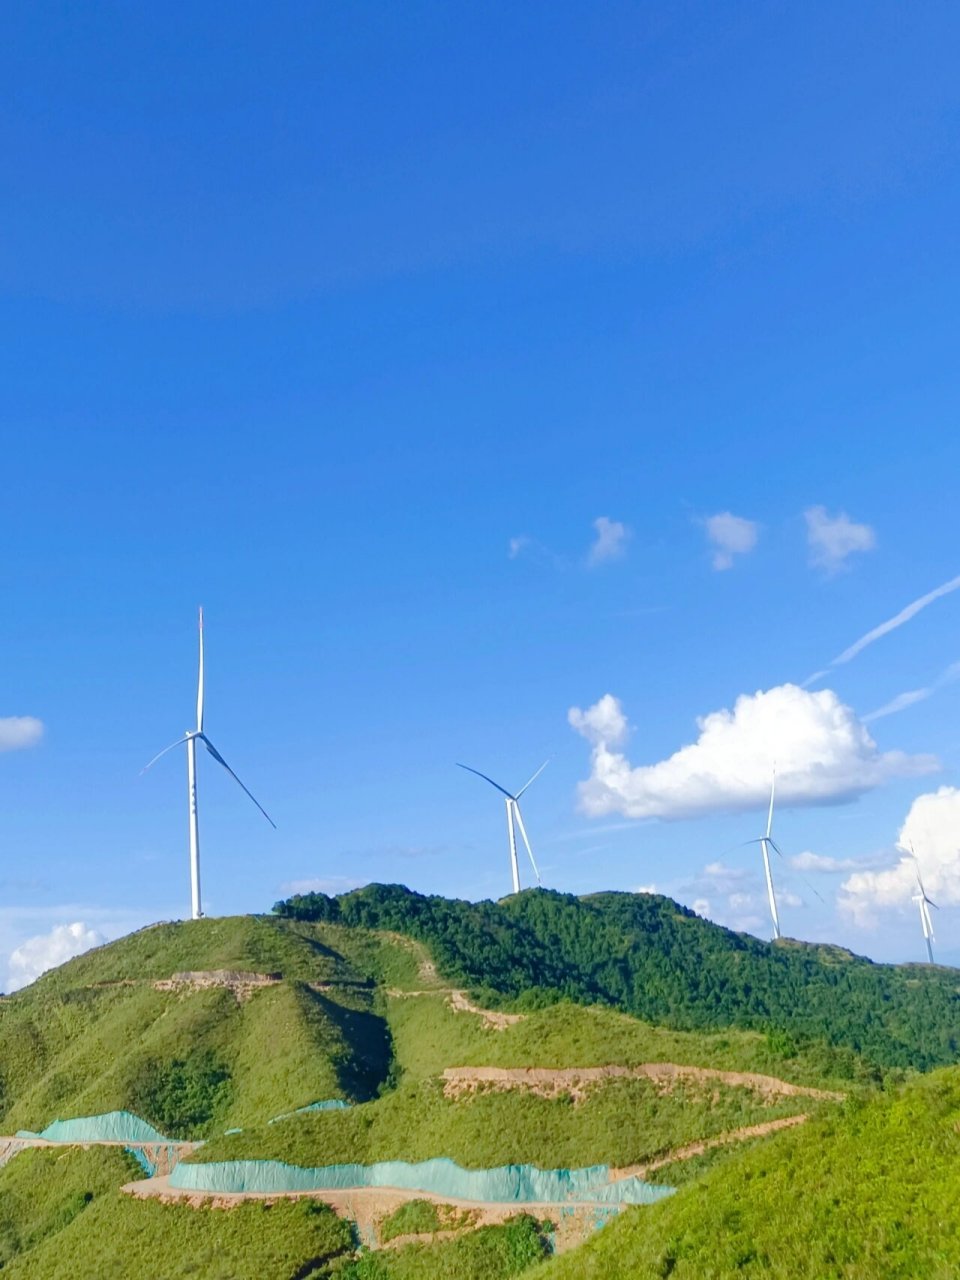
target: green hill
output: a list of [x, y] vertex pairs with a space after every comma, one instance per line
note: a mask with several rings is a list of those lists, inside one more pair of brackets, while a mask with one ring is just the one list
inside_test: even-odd
[[800, 1040], [818, 1040], [851, 1049], [883, 1067], [926, 1069], [955, 1062], [960, 1054], [960, 975], [956, 970], [924, 966], [878, 965], [836, 947], [816, 946], [785, 940], [771, 945], [707, 922], [668, 898], [649, 894], [604, 893], [582, 898], [541, 890], [527, 891], [499, 902], [470, 903], [420, 895], [399, 886], [373, 885], [335, 898], [319, 894], [296, 896], [274, 906], [280, 917], [402, 932], [424, 943], [442, 971], [489, 1003], [527, 1009], [565, 998], [582, 1003], [610, 1005], [655, 1024], [689, 1030], [733, 1027], [777, 1030]]
[[[563, 1169], [597, 1164], [644, 1171], [681, 1191], [664, 1204], [626, 1212], [586, 1246], [543, 1265], [562, 1275], [732, 1275], [726, 1232], [746, 1257], [774, 1257], [758, 1215], [756, 1188], [774, 1187], [786, 1207], [803, 1192], [801, 1173], [834, 1188], [842, 1206], [858, 1184], [829, 1158], [856, 1160], [881, 1186], [864, 1211], [864, 1267], [834, 1274], [865, 1278], [886, 1247], [928, 1262], [914, 1239], [923, 1215], [905, 1216], [902, 1240], [882, 1217], [898, 1199], [909, 1129], [923, 1107], [940, 1118], [923, 1131], [944, 1160], [904, 1165], [920, 1180], [945, 1176], [958, 1072], [944, 1072], [897, 1092], [905, 1067], [948, 1052], [957, 1005], [956, 975], [948, 970], [878, 966], [833, 949], [764, 944], [708, 925], [665, 899], [606, 894], [582, 900], [538, 891], [501, 903], [466, 904], [378, 885], [337, 899], [297, 899], [268, 915], [155, 926], [73, 960], [0, 1003], [0, 1132], [41, 1128], [52, 1120], [128, 1108], [171, 1137], [207, 1139], [190, 1162], [269, 1158], [303, 1166], [445, 1156], [475, 1170], [516, 1162]], [[363, 1239], [401, 1236], [389, 1249], [358, 1252], [355, 1229], [312, 1201], [249, 1202], [230, 1210], [133, 1199], [118, 1189], [143, 1171], [119, 1148], [27, 1150], [0, 1167], [0, 1262], [12, 1275], [138, 1278], [150, 1274], [208, 1280], [262, 1276], [364, 1280], [537, 1276], [554, 1228], [527, 1213], [493, 1226], [420, 1202], [386, 1225], [386, 1209], [363, 1227]], [[923, 1191], [925, 1205], [955, 1224], [936, 1184]], [[329, 1097], [352, 1104], [340, 1111], [297, 1112]], [[616, 1249], [635, 1261], [625, 1273], [613, 1270]], [[832, 1228], [840, 1251], [844, 1214], [836, 1211]], [[403, 1243], [404, 1233], [419, 1230], [428, 1240]], [[798, 1224], [813, 1211], [784, 1208]]]
[[[257, 1123], [317, 1100], [338, 1097], [353, 1101], [373, 1097], [386, 1078], [390, 1059], [389, 1033], [383, 1018], [373, 1011], [374, 983], [319, 943], [312, 930], [268, 919], [244, 917], [154, 926], [66, 963], [20, 993], [0, 1000], [0, 1128], [9, 1134], [19, 1128], [40, 1129], [53, 1119], [129, 1109], [171, 1137], [194, 1138], [229, 1127]], [[253, 988], [246, 979], [252, 974], [264, 981]]]

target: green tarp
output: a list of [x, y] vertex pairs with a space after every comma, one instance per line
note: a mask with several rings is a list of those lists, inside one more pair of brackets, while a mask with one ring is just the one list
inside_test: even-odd
[[92, 1142], [147, 1143], [170, 1144], [173, 1140], [163, 1135], [151, 1125], [137, 1116], [126, 1111], [117, 1111], [94, 1116], [54, 1121], [39, 1133], [24, 1130], [18, 1131], [17, 1137], [37, 1137], [53, 1142], [75, 1143]]
[[269, 1124], [273, 1124], [296, 1115], [348, 1108], [351, 1104], [339, 1099], [318, 1101], [299, 1108], [291, 1112], [284, 1113], [268, 1121]]
[[385, 1162], [369, 1165], [347, 1164], [305, 1168], [274, 1161], [235, 1161], [211, 1163], [179, 1164], [170, 1176], [170, 1185], [179, 1189], [212, 1193], [265, 1193], [381, 1187], [403, 1188], [466, 1200], [526, 1204], [597, 1203], [650, 1204], [672, 1193], [673, 1188], [649, 1184], [634, 1176], [611, 1183], [607, 1165], [580, 1169], [541, 1170], [531, 1165], [511, 1165], [485, 1170], [466, 1170], [448, 1159], [442, 1158], [417, 1163]]

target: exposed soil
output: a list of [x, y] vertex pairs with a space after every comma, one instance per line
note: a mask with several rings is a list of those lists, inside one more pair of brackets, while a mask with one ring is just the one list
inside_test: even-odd
[[277, 985], [282, 979], [282, 975], [278, 973], [265, 974], [224, 970], [181, 972], [173, 974], [170, 978], [153, 981], [152, 986], [159, 991], [177, 991], [195, 989], [224, 988], [230, 991], [239, 1003], [249, 999], [256, 991], [268, 986]]
[[[452, 1099], [483, 1089], [498, 1090], [520, 1089], [550, 1098], [569, 1096], [577, 1103], [582, 1102], [590, 1087], [617, 1078], [645, 1078], [653, 1081], [665, 1092], [669, 1092], [680, 1082], [712, 1083], [736, 1087], [746, 1087], [766, 1098], [807, 1097], [819, 1100], [844, 1101], [844, 1094], [794, 1084], [758, 1073], [734, 1072], [668, 1063], [650, 1063], [631, 1067], [614, 1065], [597, 1067], [554, 1069], [540, 1068], [450, 1067], [443, 1071], [445, 1097]], [[519, 1015], [499, 1015], [514, 1018]]]

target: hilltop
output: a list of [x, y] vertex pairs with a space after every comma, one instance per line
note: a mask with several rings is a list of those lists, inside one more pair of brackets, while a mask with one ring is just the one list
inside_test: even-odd
[[305, 929], [256, 916], [156, 925], [69, 961], [23, 991], [0, 1000], [0, 1125], [7, 1134], [19, 1128], [39, 1129], [53, 1119], [126, 1109], [139, 1114], [168, 1136], [196, 1139], [229, 1127], [261, 1122], [324, 1097], [360, 1101], [374, 1096], [386, 1078], [391, 1053], [385, 1021], [372, 1011], [374, 984]]
[[402, 886], [372, 885], [340, 896], [300, 895], [275, 904], [280, 917], [403, 933], [425, 944], [441, 970], [490, 1005], [522, 1009], [552, 1004], [560, 999], [615, 1007], [655, 1024], [686, 1030], [730, 1028], [775, 1030], [796, 1043], [820, 1042], [853, 1051], [882, 1067], [926, 1069], [955, 1062], [960, 1054], [960, 972], [928, 965], [884, 966], [835, 946], [818, 946], [786, 939], [772, 944], [715, 925], [668, 898], [653, 894], [603, 893], [580, 898], [545, 890], [530, 890], [498, 902], [473, 903], [414, 893]]

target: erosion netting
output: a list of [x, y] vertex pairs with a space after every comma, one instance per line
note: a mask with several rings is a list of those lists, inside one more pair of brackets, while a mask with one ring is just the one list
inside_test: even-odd
[[386, 1187], [417, 1191], [467, 1201], [527, 1204], [599, 1203], [624, 1204], [651, 1204], [673, 1193], [672, 1188], [650, 1184], [635, 1176], [612, 1181], [609, 1166], [600, 1165], [587, 1168], [542, 1170], [530, 1165], [511, 1165], [483, 1170], [468, 1170], [443, 1157], [416, 1163], [394, 1161], [371, 1164], [341, 1164], [309, 1169], [276, 1161], [256, 1160], [179, 1164], [170, 1176], [170, 1186], [180, 1190], [214, 1194], [275, 1194], [374, 1187]]

